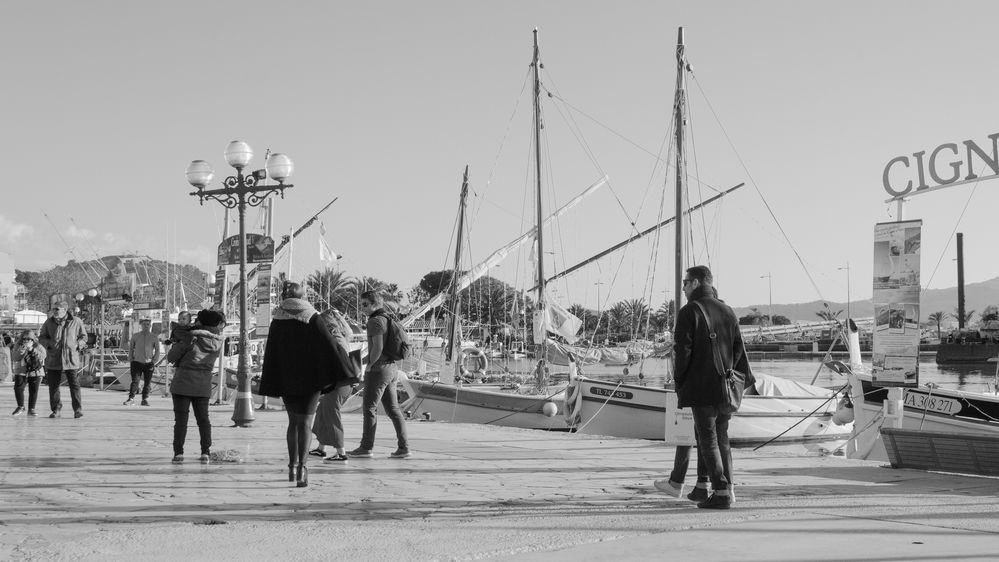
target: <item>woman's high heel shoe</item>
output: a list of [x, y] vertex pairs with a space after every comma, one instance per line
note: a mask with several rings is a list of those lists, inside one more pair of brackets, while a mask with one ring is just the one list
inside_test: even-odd
[[293, 464], [289, 464], [288, 467], [289, 471], [288, 472], [288, 481], [290, 482], [295, 481], [296, 476], [295, 471], [295, 465]]
[[298, 465], [297, 474], [297, 487], [308, 487], [308, 471], [306, 465]]

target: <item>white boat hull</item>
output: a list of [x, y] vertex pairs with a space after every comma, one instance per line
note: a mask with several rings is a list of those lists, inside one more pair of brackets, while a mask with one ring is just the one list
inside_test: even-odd
[[901, 416], [897, 418], [886, 418], [883, 414], [887, 388], [873, 386], [869, 376], [851, 375], [852, 393], [856, 418], [855, 424], [860, 430], [848, 450], [849, 457], [873, 460], [889, 460], [879, 431], [882, 426], [899, 427], [903, 429], [969, 435], [999, 436], [999, 395], [938, 388], [903, 388]]
[[[409, 406], [414, 418], [424, 418], [430, 413], [430, 419], [460, 423], [477, 423], [530, 429], [567, 430], [567, 425], [561, 414], [565, 406], [565, 395], [563, 391], [554, 396], [544, 395], [527, 395], [501, 391], [497, 385], [479, 388], [474, 385], [457, 386], [443, 383], [408, 379], [402, 382], [411, 392], [413, 399]], [[558, 408], [552, 417], [544, 415], [543, 407], [551, 401]]]
[[[837, 401], [815, 396], [767, 396], [745, 395], [739, 412], [734, 414], [729, 426], [729, 439], [732, 444], [747, 445], [764, 443], [776, 438], [775, 442], [831, 441], [849, 437], [852, 425], [837, 426], [831, 422], [837, 406]], [[582, 391], [581, 397], [574, 402], [579, 411], [577, 431], [587, 434], [654, 440], [665, 440], [666, 396], [673, 390], [623, 384], [580, 377], [571, 384], [570, 396], [574, 396], [575, 388]]]

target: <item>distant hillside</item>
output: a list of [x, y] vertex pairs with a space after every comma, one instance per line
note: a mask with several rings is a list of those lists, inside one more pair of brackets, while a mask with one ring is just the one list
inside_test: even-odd
[[[999, 305], [999, 277], [978, 283], [965, 284], [966, 311], [976, 311], [972, 321], [977, 321], [978, 315], [987, 305]], [[925, 321], [928, 314], [939, 311], [952, 315], [957, 307], [957, 287], [927, 290], [921, 296], [921, 321]], [[815, 321], [819, 319], [816, 313], [824, 308], [821, 300], [806, 303], [788, 304], [773, 304], [773, 315], [782, 315], [794, 321]], [[859, 318], [873, 316], [873, 302], [869, 299], [862, 301], [854, 301], [849, 304], [852, 316]], [[769, 304], [765, 303], [749, 307], [733, 308], [739, 317], [750, 313], [754, 307], [764, 314], [768, 313]], [[840, 318], [845, 318], [847, 306], [845, 302], [837, 302], [829, 301], [829, 306], [833, 311], [844, 310]]]
[[[77, 261], [72, 259], [64, 266], [57, 266], [47, 271], [37, 272], [16, 270], [16, 281], [24, 285], [28, 295], [28, 307], [35, 310], [47, 311], [49, 296], [56, 293], [75, 294], [84, 293], [91, 288], [96, 287], [109, 270], [119, 270], [123, 268], [127, 273], [135, 273], [138, 284], [150, 284], [165, 297], [169, 308], [182, 305], [181, 283], [189, 306], [199, 306], [206, 294], [206, 274], [195, 266], [172, 264], [146, 256], [130, 255], [105, 256], [99, 260]], [[167, 274], [168, 268], [170, 278], [168, 283]]]

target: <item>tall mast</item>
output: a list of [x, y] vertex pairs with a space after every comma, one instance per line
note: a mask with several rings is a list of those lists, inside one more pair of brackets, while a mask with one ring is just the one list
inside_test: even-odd
[[[546, 315], [545, 291], [543, 229], [542, 184], [540, 137], [541, 123], [540, 98], [540, 58], [538, 40], [538, 31], [536, 27], [533, 32], [534, 39], [533, 56], [532, 64], [534, 73], [534, 120], [536, 173], [536, 221], [537, 261], [536, 265], [538, 294], [537, 309], [542, 315]], [[536, 358], [539, 358], [538, 372], [539, 380], [543, 375], [543, 367], [547, 354], [547, 331], [542, 330], [542, 337], [540, 342], [535, 342], [537, 346]]]
[[676, 321], [676, 313], [681, 305], [682, 285], [682, 280], [684, 273], [683, 248], [683, 180], [684, 176], [683, 137], [683, 119], [685, 98], [684, 85], [684, 32], [681, 26], [678, 31], [678, 37], [676, 50], [677, 70], [677, 76], [674, 109], [674, 119], [676, 150], [676, 160], [675, 167], [676, 175], [675, 198], [675, 252], [674, 325]]
[[[448, 331], [448, 343], [445, 355], [445, 361], [452, 361], [455, 356], [455, 345], [456, 341], [460, 344], [458, 332], [459, 326], [458, 277], [460, 273], [461, 257], [464, 235], [463, 235], [468, 184], [468, 166], [466, 163], [460, 197], [457, 235], [453, 273], [450, 286], [450, 300], [453, 308]], [[455, 366], [456, 374], [460, 367], [456, 361]], [[456, 382], [460, 379], [455, 377]]]

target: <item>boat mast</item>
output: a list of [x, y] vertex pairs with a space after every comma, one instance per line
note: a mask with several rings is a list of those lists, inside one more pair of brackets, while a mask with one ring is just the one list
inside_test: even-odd
[[677, 313], [681, 305], [682, 285], [682, 280], [684, 273], [683, 250], [683, 179], [684, 175], [683, 138], [683, 109], [685, 100], [684, 83], [684, 72], [685, 68], [684, 53], [684, 31], [681, 26], [678, 30], [678, 37], [676, 49], [677, 71], [676, 89], [674, 107], [674, 119], [676, 150], [676, 160], [675, 169], [676, 175], [675, 198], [675, 251], [674, 328], [676, 321]]
[[[545, 291], [543, 229], [542, 186], [540, 135], [541, 125], [540, 98], [540, 59], [538, 41], [538, 31], [536, 27], [533, 32], [534, 40], [532, 65], [534, 77], [534, 120], [536, 171], [536, 231], [537, 251], [536, 262], [538, 294], [537, 310], [541, 312], [541, 318], [547, 318], [547, 313], [545, 299]], [[541, 330], [541, 342], [536, 342], [536, 356], [539, 360], [537, 373], [539, 386], [546, 383], [544, 366], [547, 355], [547, 335], [546, 330]]]
[[[468, 166], [466, 163], [460, 197], [458, 223], [453, 273], [450, 285], [450, 300], [453, 308], [448, 331], [448, 343], [445, 355], [445, 361], [453, 361], [455, 357], [455, 341], [459, 343], [458, 351], [460, 351], [459, 325], [460, 315], [458, 296], [458, 277], [460, 273], [461, 255], [464, 236], [463, 232], [464, 227], [466, 203], [468, 188]], [[456, 361], [454, 366], [456, 376], [461, 366]], [[454, 380], [459, 381], [457, 375]]]

